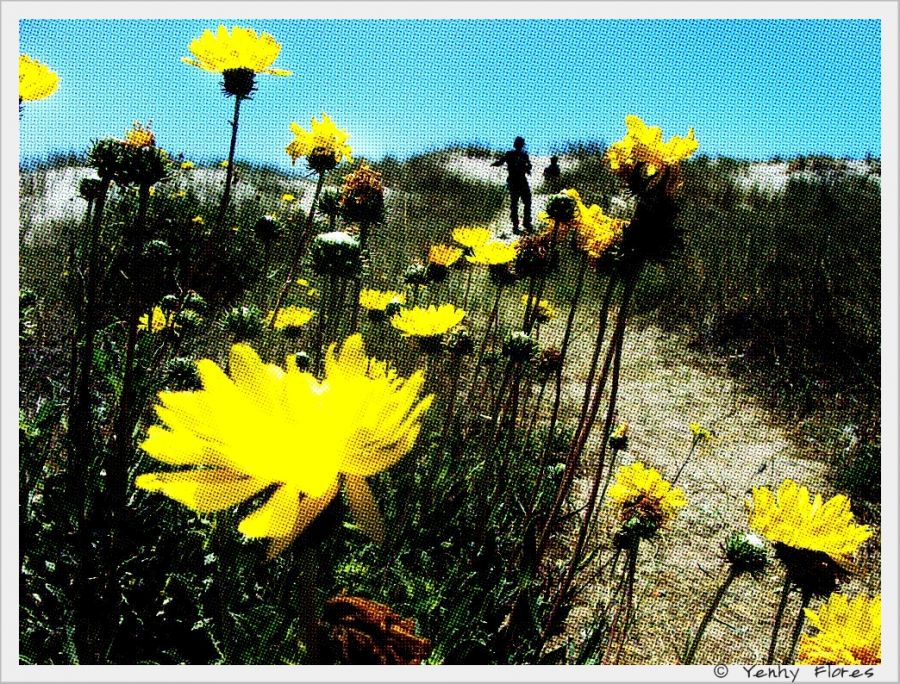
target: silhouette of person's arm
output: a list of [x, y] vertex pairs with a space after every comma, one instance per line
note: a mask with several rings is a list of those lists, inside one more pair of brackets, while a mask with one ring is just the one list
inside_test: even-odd
[[502, 156], [498, 160], [491, 164], [492, 167], [498, 167], [503, 165], [506, 161], [506, 155]]

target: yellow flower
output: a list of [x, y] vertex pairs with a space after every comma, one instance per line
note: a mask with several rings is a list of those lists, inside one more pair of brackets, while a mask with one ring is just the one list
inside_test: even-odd
[[638, 163], [643, 164], [644, 174], [649, 177], [654, 175], [666, 167], [676, 165], [682, 160], [691, 156], [699, 146], [694, 137], [693, 128], [689, 129], [686, 137], [673, 136], [668, 142], [663, 143], [661, 129], [657, 127], [648, 127], [638, 116], [630, 115], [625, 118], [627, 132], [623, 139], [612, 144], [607, 151], [607, 159], [612, 171], [621, 175], [628, 176]]
[[177, 199], [186, 197], [186, 191], [182, 190], [174, 192], [172, 196], [172, 197]]
[[[279, 309], [274, 328], [277, 330], [282, 330], [288, 328], [300, 328], [312, 319], [314, 312], [308, 308], [304, 307], [288, 306]], [[269, 311], [265, 319], [265, 324], [270, 324], [275, 311]]]
[[800, 486], [790, 479], [785, 479], [775, 495], [768, 487], [753, 488], [749, 523], [751, 528], [774, 543], [780, 543], [789, 547], [825, 553], [842, 566], [847, 564], [859, 545], [873, 535], [869, 526], [856, 524], [851, 510], [851, 502], [846, 496], [838, 495], [823, 503], [823, 498], [819, 493], [811, 501], [809, 489]]
[[25, 54], [19, 54], [19, 101], [33, 101], [47, 98], [57, 90], [59, 83], [59, 76], [47, 66]]
[[838, 593], [833, 593], [826, 604], [817, 611], [805, 609], [807, 620], [819, 632], [813, 636], [805, 635], [801, 636], [798, 665], [877, 665], [881, 663], [881, 595], [871, 598], [862, 594], [851, 600]]
[[611, 438], [617, 439], [621, 440], [627, 436], [628, 432], [629, 425], [627, 421], [622, 421], [615, 429], [611, 435]]
[[573, 222], [579, 245], [591, 258], [600, 258], [620, 239], [627, 225], [625, 221], [614, 219], [606, 215], [598, 205], [586, 206], [577, 191], [573, 189], [567, 189], [562, 192], [575, 201], [576, 208]]
[[205, 221], [202, 216], [198, 215], [191, 219], [192, 223], [196, 225], [201, 226], [205, 225]]
[[320, 123], [314, 116], [311, 120], [311, 130], [307, 131], [295, 122], [291, 122], [290, 127], [295, 138], [286, 148], [286, 152], [292, 159], [293, 164], [298, 158], [311, 155], [332, 156], [336, 163], [340, 163], [345, 156], [348, 161], [352, 161], [352, 149], [346, 142], [349, 137], [347, 131], [338, 128], [325, 112]]
[[292, 72], [272, 67], [280, 52], [282, 46], [269, 33], [262, 33], [258, 36], [252, 28], [233, 26], [230, 35], [225, 25], [219, 25], [215, 35], [208, 29], [189, 44], [188, 48], [194, 58], [182, 57], [183, 62], [209, 72], [222, 73], [227, 70], [247, 69], [255, 73], [262, 73], [279, 76], [289, 76]]
[[609, 488], [609, 495], [612, 500], [623, 505], [623, 508], [634, 508], [645, 514], [650, 513], [658, 525], [664, 524], [676, 516], [680, 508], [685, 506], [686, 502], [682, 488], [673, 486], [655, 469], [646, 467], [642, 462], [636, 462], [628, 466], [622, 466], [617, 470], [615, 483]]
[[366, 479], [392, 466], [412, 448], [421, 427], [421, 419], [434, 397], [418, 398], [426, 380], [420, 370], [405, 380], [385, 363], [366, 357], [361, 335], [349, 337], [337, 355], [332, 344], [326, 356], [324, 381], [298, 369], [293, 356], [287, 357], [286, 370], [263, 362], [250, 346], [238, 343], [230, 349], [230, 377], [208, 358], [196, 364], [204, 389], [191, 392], [160, 392], [156, 411], [163, 424], [151, 426], [141, 448], [158, 461], [188, 469], [139, 475], [136, 487], [161, 493], [200, 513], [224, 510], [268, 490], [269, 500], [241, 521], [237, 530], [249, 537], [270, 539], [268, 554], [271, 559], [285, 549], [333, 501], [342, 480], [350, 508], [359, 527], [378, 541], [383, 535], [381, 516]]
[[226, 168], [226, 170], [229, 166], [229, 164], [228, 160], [222, 160], [219, 164], [220, 167], [222, 168]]
[[500, 241], [490, 241], [483, 244], [472, 247], [473, 254], [465, 257], [471, 263], [491, 266], [505, 264], [514, 260], [516, 256], [516, 242], [508, 244]]
[[428, 262], [435, 265], [448, 267], [453, 265], [463, 254], [463, 250], [454, 247], [441, 244], [431, 246], [429, 250]]
[[710, 430], [704, 428], [699, 422], [693, 422], [689, 424], [689, 428], [693, 436], [699, 441], [709, 441], [713, 436]]
[[492, 235], [491, 231], [487, 228], [479, 226], [465, 226], [456, 228], [452, 232], [453, 240], [464, 247], [471, 248], [477, 247], [483, 245], [491, 239]]
[[148, 192], [149, 196], [155, 196], [156, 192], [156, 188], [155, 186], [148, 188]]
[[403, 309], [391, 318], [391, 324], [406, 337], [436, 337], [442, 335], [461, 322], [466, 315], [465, 311], [457, 308], [451, 304], [444, 304], [437, 309], [433, 304], [426, 309], [419, 307], [408, 309]]
[[303, 278], [298, 278], [295, 283], [303, 287], [309, 287], [309, 281]]
[[533, 297], [529, 300], [528, 294], [523, 294], [521, 299], [522, 304], [526, 306], [537, 306], [537, 320], [542, 323], [545, 323], [555, 317], [555, 310], [548, 300], [544, 299], [537, 301], [537, 297]]
[[[148, 330], [153, 333], [157, 333], [166, 328], [170, 320], [158, 305], [152, 310], [152, 319], [149, 314], [142, 315], [139, 319], [138, 326], [138, 330], [146, 331]], [[180, 325], [176, 323], [172, 326], [177, 329]]]
[[293, 194], [287, 193], [286, 193], [282, 195], [281, 200], [285, 202], [293, 202], [297, 199], [296, 198]]
[[190, 170], [194, 168], [195, 166], [193, 162], [191, 161], [185, 161], [181, 163], [180, 168], [183, 170]]
[[404, 293], [393, 291], [383, 291], [372, 289], [365, 289], [360, 292], [359, 299], [360, 306], [365, 309], [375, 311], [384, 311], [388, 305], [394, 302], [401, 305], [406, 304], [406, 297]]
[[155, 146], [155, 137], [149, 125], [145, 128], [139, 121], [134, 121], [131, 129], [126, 132], [124, 141], [127, 146], [138, 148], [151, 147]]

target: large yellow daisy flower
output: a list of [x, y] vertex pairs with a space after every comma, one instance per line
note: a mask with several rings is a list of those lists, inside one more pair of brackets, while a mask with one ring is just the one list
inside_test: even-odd
[[881, 595], [871, 598], [862, 594], [851, 601], [839, 593], [833, 593], [826, 604], [817, 611], [805, 609], [807, 620], [819, 632], [813, 636], [805, 635], [801, 637], [798, 664], [807, 665], [876, 665], [881, 663]]
[[228, 70], [241, 69], [248, 69], [254, 72], [280, 76], [291, 76], [291, 71], [271, 67], [283, 47], [268, 33], [257, 34], [252, 28], [233, 26], [230, 35], [225, 25], [219, 25], [215, 35], [207, 28], [200, 37], [193, 40], [188, 47], [194, 58], [182, 57], [183, 62], [209, 72], [222, 73]]
[[43, 99], [50, 96], [57, 90], [59, 83], [59, 76], [47, 66], [25, 54], [19, 54], [19, 97], [21, 101], [33, 101]]
[[625, 117], [627, 132], [623, 139], [612, 144], [607, 151], [607, 158], [611, 171], [627, 177], [638, 163], [643, 163], [644, 174], [649, 177], [668, 166], [672, 166], [689, 157], [698, 149], [698, 144], [694, 137], [693, 127], [685, 137], [674, 136], [666, 142], [662, 142], [662, 133], [660, 127], [649, 127], [637, 116], [629, 115]]
[[627, 508], [635, 507], [642, 512], [654, 514], [655, 522], [663, 524], [674, 518], [680, 509], [686, 505], [683, 488], [673, 486], [655, 469], [646, 467], [642, 462], [636, 462], [630, 465], [620, 467], [617, 472], [615, 481], [609, 490], [609, 498]]
[[427, 308], [416, 307], [409, 309], [402, 309], [391, 318], [391, 324], [406, 337], [436, 337], [442, 335], [460, 323], [466, 315], [465, 311], [457, 308], [451, 304], [444, 304], [438, 308], [432, 305]]
[[311, 120], [310, 131], [307, 131], [293, 121], [289, 127], [296, 138], [286, 147], [286, 151], [294, 163], [299, 158], [312, 154], [333, 156], [335, 162], [340, 163], [346, 156], [347, 162], [352, 162], [352, 148], [347, 142], [349, 135], [346, 130], [339, 129], [326, 113], [322, 113], [322, 119], [321, 123], [313, 116]]
[[850, 501], [846, 496], [838, 495], [825, 502], [819, 493], [812, 499], [809, 490], [790, 479], [785, 479], [775, 495], [768, 487], [753, 488], [749, 523], [751, 528], [774, 543], [780, 543], [793, 548], [825, 553], [839, 564], [846, 565], [857, 548], [873, 534], [869, 526], [856, 524], [851, 510]]
[[465, 256], [468, 261], [475, 264], [492, 266], [505, 264], [514, 260], [516, 256], [516, 242], [508, 244], [500, 241], [490, 241], [473, 247], [472, 250], [473, 254]]
[[262, 362], [250, 345], [234, 344], [230, 357], [230, 377], [211, 360], [200, 360], [196, 366], [204, 389], [191, 392], [161, 392], [156, 412], [164, 425], [151, 426], [141, 447], [155, 459], [174, 466], [190, 466], [180, 471], [143, 474], [136, 479], [137, 487], [161, 493], [201, 513], [226, 509], [272, 487], [271, 495], [263, 505], [240, 522], [238, 530], [249, 537], [270, 539], [269, 558], [283, 551], [335, 497], [342, 480], [355, 521], [375, 540], [383, 536], [381, 517], [365, 478], [389, 468], [411, 449], [419, 433], [422, 416], [432, 403], [433, 396], [417, 399], [425, 382], [421, 370], [404, 381], [385, 363], [366, 357], [361, 335], [348, 338], [338, 354], [332, 344], [326, 356], [324, 380], [299, 370], [290, 356], [285, 370]]

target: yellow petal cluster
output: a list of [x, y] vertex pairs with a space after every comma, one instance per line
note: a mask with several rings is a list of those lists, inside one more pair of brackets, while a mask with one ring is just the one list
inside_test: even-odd
[[607, 216], [599, 205], [586, 206], [576, 189], [567, 189], [562, 192], [575, 201], [576, 208], [573, 220], [579, 246], [592, 258], [599, 258], [620, 239], [627, 226], [627, 222]]
[[339, 129], [326, 113], [322, 113], [322, 119], [321, 123], [315, 116], [311, 118], [310, 132], [304, 129], [295, 122], [291, 122], [290, 128], [295, 137], [286, 148], [287, 153], [292, 159], [295, 163], [297, 159], [314, 153], [318, 155], [333, 155], [336, 162], [340, 163], [344, 158], [352, 162], [352, 149], [347, 142], [349, 135], [346, 130]]
[[138, 148], [151, 147], [155, 146], [155, 137], [151, 129], [149, 123], [145, 128], [139, 121], [134, 121], [131, 129], [126, 132], [124, 142], [127, 146]]
[[254, 72], [280, 76], [290, 76], [292, 72], [281, 69], [271, 68], [280, 53], [282, 46], [268, 33], [257, 34], [252, 28], [233, 26], [230, 33], [224, 25], [219, 25], [215, 35], [208, 29], [190, 43], [188, 49], [194, 58], [182, 57], [183, 62], [209, 72], [219, 73], [234, 69], [248, 69]]
[[323, 381], [299, 369], [289, 355], [285, 369], [263, 362], [248, 344], [233, 345], [229, 360], [230, 376], [209, 359], [196, 363], [203, 389], [190, 392], [161, 392], [156, 412], [163, 425], [151, 426], [141, 448], [154, 458], [169, 465], [187, 467], [181, 470], [143, 474], [135, 480], [138, 488], [161, 493], [200, 513], [227, 509], [264, 491], [270, 493], [265, 503], [241, 520], [238, 530], [249, 537], [270, 539], [269, 557], [282, 552], [335, 497], [342, 481], [355, 522], [376, 540], [384, 534], [380, 514], [365, 478], [391, 467], [411, 449], [419, 433], [422, 417], [434, 398], [417, 399], [426, 381], [421, 370], [404, 380], [384, 363], [367, 357], [360, 334], [347, 338], [338, 354], [333, 344], [327, 351]]
[[[307, 307], [287, 306], [280, 309], [275, 319], [274, 328], [277, 330], [282, 330], [288, 328], [297, 328], [301, 327], [310, 321], [315, 313]], [[265, 318], [265, 322], [267, 325], [272, 323], [272, 319], [275, 314], [271, 309]]]
[[456, 263], [463, 254], [463, 250], [450, 246], [441, 244], [431, 246], [429, 250], [428, 262], [436, 265], [449, 267]]
[[643, 499], [654, 504], [664, 517], [664, 521], [670, 520], [676, 516], [679, 510], [686, 505], [683, 488], [673, 487], [655, 468], [647, 467], [642, 462], [636, 462], [630, 465], [620, 467], [617, 472], [615, 481], [609, 490], [609, 495], [612, 500], [621, 504], [629, 505]]
[[691, 156], [698, 148], [698, 144], [694, 137], [693, 127], [685, 137], [673, 136], [667, 142], [663, 142], [661, 129], [657, 127], [649, 127], [638, 116], [628, 114], [625, 118], [627, 133], [622, 139], [612, 144], [607, 151], [607, 160], [613, 172], [628, 177], [638, 164], [643, 164], [643, 172], [648, 177]]
[[463, 226], [455, 228], [452, 232], [453, 240], [464, 247], [471, 249], [483, 245], [491, 239], [492, 235], [490, 229], [480, 226]]
[[[138, 330], [149, 331], [153, 333], [157, 333], [165, 329], [169, 322], [169, 319], [160, 307], [156, 305], [151, 314], [145, 314], [140, 317], [138, 323]], [[180, 328], [179, 324], [175, 323], [173, 328]]]
[[19, 54], [19, 100], [24, 101], [33, 101], [47, 98], [57, 90], [59, 83], [59, 76], [46, 65], [32, 58], [26, 54]]
[[693, 422], [689, 424], [689, 428], [693, 436], [700, 441], [708, 441], [712, 439], [712, 432], [697, 422]]
[[436, 337], [442, 335], [461, 322], [466, 315], [465, 311], [457, 308], [451, 304], [445, 304], [439, 307], [432, 305], [427, 308], [418, 307], [403, 309], [391, 318], [391, 325], [402, 333], [406, 337]]
[[869, 526], [856, 524], [852, 513], [850, 500], [845, 495], [838, 495], [825, 502], [819, 493], [812, 498], [808, 489], [787, 478], [780, 486], [776, 494], [766, 487], [753, 488], [749, 523], [751, 528], [774, 543], [781, 543], [793, 548], [810, 550], [824, 553], [840, 564], [846, 564], [859, 546], [873, 534]]
[[881, 595], [871, 598], [865, 595], [860, 595], [851, 600], [839, 593], [833, 593], [826, 604], [817, 611], [805, 609], [807, 621], [818, 631], [814, 636], [802, 635], [797, 665], [876, 665], [881, 663]]
[[404, 293], [393, 291], [383, 291], [372, 289], [364, 289], [360, 291], [359, 299], [359, 303], [361, 307], [367, 310], [378, 311], [384, 311], [388, 305], [395, 302], [403, 306], [406, 302], [406, 297]]
[[472, 246], [472, 255], [467, 255], [466, 259], [470, 262], [475, 264], [492, 266], [505, 264], [514, 260], [516, 256], [516, 242], [508, 244], [501, 241], [489, 241], [480, 245]]

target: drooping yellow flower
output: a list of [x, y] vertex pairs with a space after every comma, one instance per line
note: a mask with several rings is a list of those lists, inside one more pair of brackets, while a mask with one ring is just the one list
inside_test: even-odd
[[624, 138], [610, 145], [606, 155], [611, 170], [620, 175], [628, 176], [638, 164], [643, 164], [644, 173], [647, 177], [652, 176], [667, 166], [672, 166], [689, 157], [696, 151], [699, 145], [694, 138], [693, 128], [689, 129], [688, 134], [684, 137], [674, 136], [664, 143], [662, 139], [662, 133], [660, 127], [648, 127], [638, 116], [628, 115], [625, 119], [627, 132]]
[[296, 138], [286, 147], [286, 151], [294, 164], [298, 158], [312, 155], [333, 157], [334, 163], [339, 163], [345, 158], [352, 163], [352, 148], [347, 143], [349, 136], [347, 131], [338, 128], [326, 113], [322, 113], [321, 123], [314, 116], [311, 120], [311, 130], [307, 131], [293, 121], [289, 127]]
[[444, 304], [438, 308], [432, 305], [427, 308], [417, 307], [409, 309], [403, 309], [391, 318], [391, 324], [406, 337], [436, 337], [442, 335], [461, 322], [466, 315], [465, 311], [457, 308], [451, 304]]
[[812, 500], [809, 490], [790, 479], [785, 479], [775, 495], [768, 487], [753, 488], [749, 523], [751, 528], [774, 543], [780, 543], [789, 547], [825, 553], [839, 564], [846, 565], [857, 548], [873, 534], [869, 526], [856, 524], [852, 513], [850, 500], [845, 495], [838, 495], [825, 502], [819, 493]]
[[480, 226], [464, 226], [453, 229], [452, 234], [453, 240], [464, 247], [471, 249], [483, 245], [491, 239], [492, 235], [490, 229]]
[[492, 266], [505, 264], [514, 260], [516, 256], [516, 242], [508, 244], [501, 241], [490, 241], [479, 245], [472, 247], [472, 254], [465, 257], [468, 261], [475, 264]]
[[580, 248], [586, 252], [589, 257], [596, 259], [602, 257], [610, 247], [614, 245], [621, 237], [627, 226], [627, 222], [607, 216], [597, 204], [587, 206], [583, 201], [577, 191], [573, 189], [568, 189], [563, 192], [575, 201], [576, 208], [572, 222], [574, 226]]
[[440, 244], [431, 246], [429, 250], [428, 262], [440, 266], [448, 267], [453, 265], [464, 254], [462, 249], [446, 245]]
[[406, 297], [404, 293], [393, 291], [383, 291], [372, 289], [364, 289], [360, 291], [359, 299], [359, 303], [362, 308], [372, 311], [384, 311], [388, 305], [394, 302], [401, 305], [406, 304]]
[[155, 146], [155, 137], [151, 129], [149, 124], [145, 127], [138, 121], [134, 121], [131, 129], [126, 132], [124, 142], [127, 146], [138, 148], [151, 147]]
[[219, 25], [215, 35], [207, 28], [199, 38], [194, 39], [187, 47], [194, 57], [181, 57], [183, 62], [209, 72], [222, 73], [228, 70], [247, 69], [255, 73], [261, 73], [279, 76], [290, 76], [292, 72], [281, 69], [271, 68], [281, 50], [281, 46], [272, 35], [263, 32], [258, 35], [252, 28], [233, 26], [230, 33], [224, 25]]
[[[277, 330], [282, 330], [288, 328], [300, 328], [312, 319], [314, 312], [308, 308], [304, 307], [290, 306], [286, 306], [279, 309], [278, 314], [273, 327]], [[265, 319], [265, 324], [271, 324], [274, 311], [269, 311]]]
[[[170, 321], [170, 316], [167, 316], [159, 306], [155, 306], [152, 312], [152, 317], [148, 314], [142, 315], [139, 319], [138, 326], [138, 330], [149, 331], [153, 333], [157, 333], [165, 329]], [[176, 322], [173, 327], [177, 329], [181, 326]]]
[[26, 54], [19, 54], [19, 100], [24, 101], [33, 101], [47, 98], [58, 89], [59, 76], [46, 65], [32, 58]]
[[649, 468], [639, 461], [630, 465], [620, 467], [617, 472], [615, 481], [608, 491], [611, 499], [624, 507], [633, 507], [646, 514], [651, 514], [659, 526], [674, 518], [682, 507], [686, 505], [683, 488], [673, 486], [654, 468]]
[[801, 636], [797, 665], [877, 665], [881, 663], [881, 595], [871, 598], [862, 594], [851, 600], [838, 593], [833, 593], [826, 604], [817, 611], [805, 609], [806, 619], [818, 631], [814, 636], [806, 635]]
[[190, 392], [160, 392], [156, 411], [163, 424], [151, 426], [141, 448], [155, 459], [174, 466], [189, 466], [182, 470], [144, 474], [135, 479], [138, 488], [159, 492], [201, 513], [227, 509], [270, 488], [269, 500], [241, 521], [237, 530], [249, 537], [270, 539], [269, 558], [284, 550], [334, 500], [342, 480], [356, 524], [378, 541], [383, 535], [382, 519], [366, 479], [392, 466], [412, 448], [421, 427], [421, 419], [434, 397], [418, 398], [426, 380], [420, 370], [405, 380], [385, 363], [366, 357], [361, 334], [348, 338], [337, 355], [333, 344], [326, 355], [324, 380], [299, 370], [292, 355], [287, 358], [286, 370], [262, 362], [254, 350], [246, 344], [233, 345], [229, 359], [230, 377], [210, 359], [196, 363], [203, 389]]
[[555, 309], [549, 302], [547, 299], [541, 299], [537, 302], [537, 297], [533, 297], [529, 300], [528, 294], [522, 294], [521, 301], [523, 305], [532, 307], [537, 306], [537, 320], [542, 323], [544, 323], [552, 319], [555, 315]]

